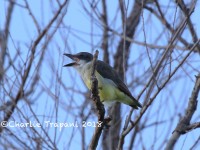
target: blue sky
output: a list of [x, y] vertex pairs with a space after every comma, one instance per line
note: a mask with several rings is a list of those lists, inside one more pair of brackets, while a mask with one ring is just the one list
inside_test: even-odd
[[[64, 18], [65, 27], [62, 23], [52, 40], [53, 42], [46, 48], [48, 49], [44, 58], [45, 63], [42, 66], [39, 85], [37, 87], [36, 92], [31, 95], [31, 98], [35, 99], [33, 109], [42, 123], [46, 119], [51, 119], [52, 122], [77, 122], [81, 124], [82, 120], [77, 117], [80, 112], [77, 107], [83, 104], [85, 98], [80, 94], [71, 92], [70, 88], [84, 92], [88, 91], [76, 71], [72, 69], [63, 69], [62, 65], [72, 61], [63, 57], [63, 53], [74, 53], [82, 51], [92, 52], [96, 49], [100, 49], [99, 59], [103, 59], [103, 52], [100, 47], [102, 32], [98, 25], [91, 25], [91, 19], [85, 13], [79, 1], [76, 1], [70, 1], [66, 15]], [[194, 55], [187, 60], [193, 66], [184, 65], [177, 74], [182, 75], [178, 81], [171, 84], [159, 94], [152, 106], [156, 109], [147, 111], [148, 117], [152, 116], [148, 124], [152, 123], [158, 119], [165, 121], [169, 116], [173, 117], [175, 109], [173, 100], [176, 100], [177, 107], [180, 115], [184, 114], [187, 102], [193, 87], [196, 73], [191, 67], [199, 68], [199, 56]], [[8, 47], [8, 52], [13, 59], [16, 52], [16, 47], [22, 49], [21, 58], [18, 58], [17, 63], [21, 64], [27, 60], [31, 43], [38, 35], [36, 28], [27, 11], [19, 6], [15, 6], [14, 12], [10, 29], [10, 37]], [[58, 128], [49, 128], [48, 132], [50, 136], [57, 136], [58, 149], [66, 149], [69, 145], [74, 149], [81, 149], [80, 128], [66, 128], [59, 132], [55, 132]], [[129, 64], [133, 63], [139, 63], [141, 64], [129, 69], [126, 74], [127, 83], [131, 82], [131, 77], [135, 78], [140, 77], [143, 73], [142, 71], [147, 70], [150, 64], [147, 58], [141, 60], [140, 56], [146, 53], [144, 47], [133, 44], [130, 55]], [[156, 140], [158, 144], [153, 148], [158, 149], [163, 139], [166, 135], [170, 136], [172, 130], [169, 129], [171, 125], [169, 119], [167, 124], [159, 124], [158, 128], [150, 127], [144, 130], [143, 143], [147, 143], [149, 150]], [[46, 1], [32, 1], [28, 0], [29, 4], [40, 26], [44, 28], [51, 18], [52, 18], [52, 6]], [[144, 20], [153, 20], [153, 23], [145, 27], [148, 43], [155, 43], [159, 45], [166, 45], [170, 36], [170, 33], [156, 43], [157, 34], [161, 32], [160, 23], [152, 16], [148, 16], [148, 12], [144, 12]], [[176, 149], [183, 149], [187, 150], [199, 136], [200, 130], [198, 129], [180, 137]], [[117, 12], [117, 4], [110, 1], [107, 4], [109, 12], [109, 24], [112, 28], [121, 30], [120, 17], [115, 20], [114, 17]], [[57, 96], [59, 96], [57, 120], [55, 113], [55, 103], [49, 95], [45, 92], [37, 100], [37, 95], [42, 88], [45, 91], [45, 87]], [[1, 18], [0, 19], [0, 29], [3, 29], [5, 22], [5, 17], [7, 5], [7, 1], [0, 1]], [[57, 80], [56, 76], [52, 76], [52, 68], [54, 68], [65, 84], [70, 90], [66, 91], [59, 85], [57, 85]], [[142, 20], [136, 32], [135, 39], [143, 42], [144, 40]], [[200, 33], [198, 18], [198, 14], [200, 14], [200, 9], [196, 9], [193, 17], [198, 36]], [[31, 114], [29, 108], [24, 102], [20, 102], [19, 108], [26, 112], [27, 117], [31, 120]], [[94, 128], [89, 127], [85, 129], [87, 134], [86, 143], [88, 145], [92, 135]], [[119, 38], [116, 37], [110, 49], [112, 55], [115, 51]], [[141, 86], [131, 90], [132, 94], [137, 97], [143, 87]], [[150, 54], [153, 60], [156, 56], [161, 55], [162, 51], [153, 50]], [[35, 64], [37, 63], [38, 59], [41, 54], [40, 50], [44, 39], [37, 49]], [[122, 117], [128, 114], [129, 107], [122, 105]], [[159, 110], [159, 106], [166, 105], [166, 99], [168, 100], [167, 104], [172, 109], [166, 110]], [[175, 58], [186, 54], [176, 50], [173, 55]], [[13, 80], [15, 79], [15, 73], [12, 69], [7, 76]], [[70, 138], [74, 131], [73, 141], [69, 144], [65, 137]], [[199, 113], [196, 113], [193, 118], [194, 122], [199, 120]], [[174, 129], [179, 118], [177, 116], [174, 120], [172, 129]], [[191, 42], [191, 36], [187, 32], [183, 34]], [[17, 3], [24, 5], [24, 0], [18, 0]], [[15, 119], [20, 121], [19, 114], [15, 114]], [[85, 114], [92, 107], [91, 105], [88, 105]], [[126, 139], [125, 147], [130, 139], [129, 135]], [[163, 1], [163, 5], [165, 3], [170, 5], [173, 2]], [[96, 117], [87, 120], [93, 122]], [[138, 144], [141, 142], [138, 135], [137, 140]], [[55, 24], [53, 24], [50, 31], [55, 28]], [[126, 118], [122, 118], [122, 126]], [[53, 10], [58, 10], [56, 4]], [[138, 111], [133, 116], [133, 118], [140, 112]], [[153, 133], [157, 132], [156, 139]], [[111, 65], [113, 61], [111, 54]], [[91, 32], [94, 32], [91, 39]], [[144, 94], [141, 98], [141, 103], [144, 96]], [[143, 120], [145, 119], [147, 115], [144, 115]], [[70, 48], [66, 47], [66, 42]], [[141, 145], [137, 148], [137, 149], [141, 149]], [[174, 63], [173, 69], [177, 63]], [[179, 78], [179, 76], [175, 76], [174, 78]], [[64, 36], [66, 41], [61, 37]], [[26, 85], [28, 90], [29, 84]], [[55, 117], [48, 118], [52, 115]], [[75, 77], [73, 81], [71, 77]], [[159, 111], [159, 115], [155, 114]], [[31, 71], [34, 72], [34, 67]], [[37, 130], [42, 133], [40, 129]], [[73, 107], [67, 107], [68, 105]], [[128, 11], [130, 11], [131, 6]], [[189, 74], [187, 78], [187, 73]]]

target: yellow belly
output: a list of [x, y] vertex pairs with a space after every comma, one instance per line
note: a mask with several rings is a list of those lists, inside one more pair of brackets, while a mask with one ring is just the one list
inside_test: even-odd
[[[116, 96], [117, 96], [115, 92], [116, 92], [116, 89], [112, 83], [111, 82], [110, 84], [108, 79], [103, 79], [103, 77], [97, 72], [95, 72], [95, 75], [98, 81], [99, 95], [102, 102], [105, 101], [111, 101], [117, 98]], [[86, 85], [90, 90], [91, 88], [91, 82], [89, 78], [86, 79], [86, 77], [84, 78], [83, 79]]]
[[105, 101], [112, 101], [117, 99], [116, 88], [113, 86], [109, 84], [104, 84], [101, 86], [99, 86], [99, 95], [102, 102]]
[[[120, 102], [130, 105], [134, 104], [133, 103], [133, 100], [125, 94], [119, 90], [116, 86], [111, 80], [103, 78], [98, 72], [95, 72], [96, 77], [98, 81], [99, 94], [101, 102], [117, 101]], [[91, 82], [90, 78], [86, 78], [89, 76], [90, 77], [89, 73], [87, 77], [86, 75], [84, 79], [83, 79], [86, 85], [90, 90], [91, 88]]]

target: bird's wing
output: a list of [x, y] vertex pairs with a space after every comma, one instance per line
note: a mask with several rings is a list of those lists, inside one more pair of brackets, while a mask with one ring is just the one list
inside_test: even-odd
[[134, 100], [135, 100], [135, 99], [130, 92], [127, 87], [121, 79], [115, 70], [110, 66], [104, 62], [99, 60], [98, 59], [96, 69], [99, 74], [103, 77], [111, 80], [116, 84], [120, 91], [121, 91], [130, 97]]

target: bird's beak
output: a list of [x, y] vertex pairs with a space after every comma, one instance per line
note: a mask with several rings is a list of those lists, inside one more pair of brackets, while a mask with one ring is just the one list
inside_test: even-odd
[[63, 66], [64, 67], [68, 67], [80, 65], [78, 64], [79, 60], [76, 55], [68, 54], [65, 53], [64, 55], [70, 58], [76, 62], [74, 62], [70, 63]]

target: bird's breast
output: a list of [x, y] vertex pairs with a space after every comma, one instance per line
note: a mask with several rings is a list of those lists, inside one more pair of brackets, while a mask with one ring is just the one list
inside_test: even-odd
[[[98, 81], [99, 96], [100, 96], [101, 101], [111, 101], [115, 99], [116, 99], [116, 86], [112, 80], [104, 78], [96, 71], [95, 70], [95, 75]], [[91, 89], [91, 71], [86, 69], [83, 69], [81, 73], [82, 78], [84, 82], [88, 88], [89, 89]]]

